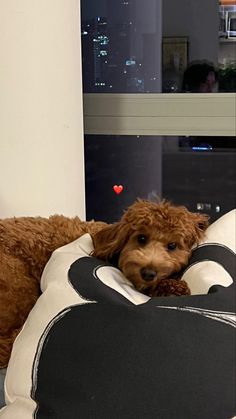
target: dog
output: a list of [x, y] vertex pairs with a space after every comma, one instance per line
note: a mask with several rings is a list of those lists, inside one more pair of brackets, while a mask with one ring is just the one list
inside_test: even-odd
[[192, 213], [183, 207], [176, 207], [165, 201], [158, 204], [144, 200], [138, 200], [128, 208], [119, 222], [109, 225], [103, 222], [95, 221], [82, 221], [77, 217], [71, 218], [60, 215], [54, 215], [48, 218], [38, 217], [16, 217], [0, 220], [0, 305], [1, 309], [0, 320], [0, 368], [7, 366], [14, 340], [21, 329], [30, 311], [40, 295], [40, 280], [44, 268], [54, 250], [77, 239], [86, 233], [91, 235], [94, 245], [93, 256], [112, 263], [120, 269], [136, 289], [150, 296], [175, 295], [185, 295], [190, 293], [186, 283], [177, 279], [181, 270], [188, 262], [193, 244], [200, 241], [208, 224], [206, 215]]
[[91, 221], [82, 221], [77, 217], [71, 218], [60, 215], [53, 215], [48, 218], [40, 217], [13, 217], [0, 220], [0, 311], [0, 369], [7, 366], [14, 340], [20, 331], [30, 311], [33, 307], [41, 293], [40, 288], [40, 281], [43, 270], [51, 255], [54, 250], [73, 241], [88, 232], [93, 238], [93, 234], [106, 225], [107, 223]]
[[140, 199], [128, 208], [119, 222], [106, 226], [95, 234], [93, 238], [94, 246], [93, 256], [116, 265], [137, 290], [150, 296], [190, 295], [190, 291], [186, 283], [180, 280], [181, 272], [187, 265], [192, 252], [192, 248], [200, 242], [208, 225], [208, 216], [200, 213], [192, 213], [182, 206], [175, 206], [167, 201], [156, 203]]

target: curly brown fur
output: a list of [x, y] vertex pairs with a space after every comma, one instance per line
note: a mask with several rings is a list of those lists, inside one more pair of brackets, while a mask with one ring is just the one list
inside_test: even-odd
[[203, 237], [205, 229], [208, 225], [208, 216], [202, 214], [189, 212], [184, 206], [173, 206], [168, 201], [163, 201], [159, 204], [144, 200], [137, 200], [124, 214], [120, 221], [112, 225], [109, 225], [95, 234], [93, 239], [95, 248], [93, 256], [114, 263], [114, 261], [124, 274], [126, 278], [130, 280], [138, 290], [150, 296], [185, 295], [190, 293], [188, 286], [184, 281], [178, 280], [178, 276], [181, 271], [187, 264], [194, 244], [198, 244]]
[[[30, 311], [40, 294], [40, 280], [42, 272], [53, 251], [58, 248], [72, 241], [86, 233], [90, 233], [93, 239], [95, 248], [94, 255], [102, 260], [111, 261], [117, 260], [118, 266], [137, 289], [149, 295], [181, 295], [190, 293], [184, 281], [169, 278], [185, 266], [191, 253], [191, 247], [201, 239], [207, 226], [207, 216], [191, 213], [185, 207], [175, 207], [166, 202], [159, 204], [138, 200], [127, 211], [119, 222], [112, 225], [108, 225], [102, 222], [82, 222], [78, 217], [72, 218], [56, 215], [47, 218], [37, 217], [22, 217], [0, 220], [0, 305], [1, 309], [0, 320], [0, 368], [7, 365], [13, 342], [23, 325]], [[178, 243], [177, 249], [170, 251], [166, 250], [167, 243]], [[147, 236], [147, 242], [143, 244], [138, 243], [137, 239], [139, 235]], [[154, 270], [156, 277], [150, 280]]]
[[0, 315], [0, 368], [5, 367], [7, 365], [14, 339], [22, 327], [30, 311], [40, 294], [40, 280], [42, 272], [53, 251], [57, 248], [71, 242], [86, 233], [90, 233], [92, 237], [98, 231], [106, 225], [104, 222], [82, 222], [78, 217], [70, 218], [59, 215], [55, 215], [48, 218], [36, 217], [26, 217], [12, 218], [0, 220], [0, 306], [1, 310]]

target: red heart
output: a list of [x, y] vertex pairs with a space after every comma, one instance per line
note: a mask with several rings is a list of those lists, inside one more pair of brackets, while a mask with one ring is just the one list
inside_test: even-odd
[[113, 188], [114, 192], [118, 195], [119, 194], [123, 191], [123, 186], [121, 185], [114, 185]]

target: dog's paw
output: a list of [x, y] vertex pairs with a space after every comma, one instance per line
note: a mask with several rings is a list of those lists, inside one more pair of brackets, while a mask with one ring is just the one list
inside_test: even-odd
[[173, 279], [167, 279], [160, 281], [155, 288], [150, 291], [149, 296], [153, 297], [158, 296], [173, 296], [190, 295], [191, 293], [189, 288], [186, 282], [184, 281]]

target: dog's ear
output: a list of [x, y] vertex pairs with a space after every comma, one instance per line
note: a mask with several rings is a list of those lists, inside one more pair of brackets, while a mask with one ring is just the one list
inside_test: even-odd
[[125, 223], [118, 222], [107, 226], [93, 235], [94, 253], [93, 251], [92, 256], [96, 257], [105, 261], [112, 261], [118, 255], [125, 244], [127, 240], [129, 228]]
[[209, 216], [207, 214], [195, 213], [194, 214], [194, 219], [196, 226], [197, 229], [199, 230], [200, 234], [206, 230], [206, 229], [209, 225]]
[[198, 244], [203, 237], [204, 237], [204, 233], [207, 228], [209, 225], [209, 217], [207, 214], [195, 213], [191, 213], [191, 215], [193, 226], [192, 234], [193, 234], [192, 240], [192, 244]]

